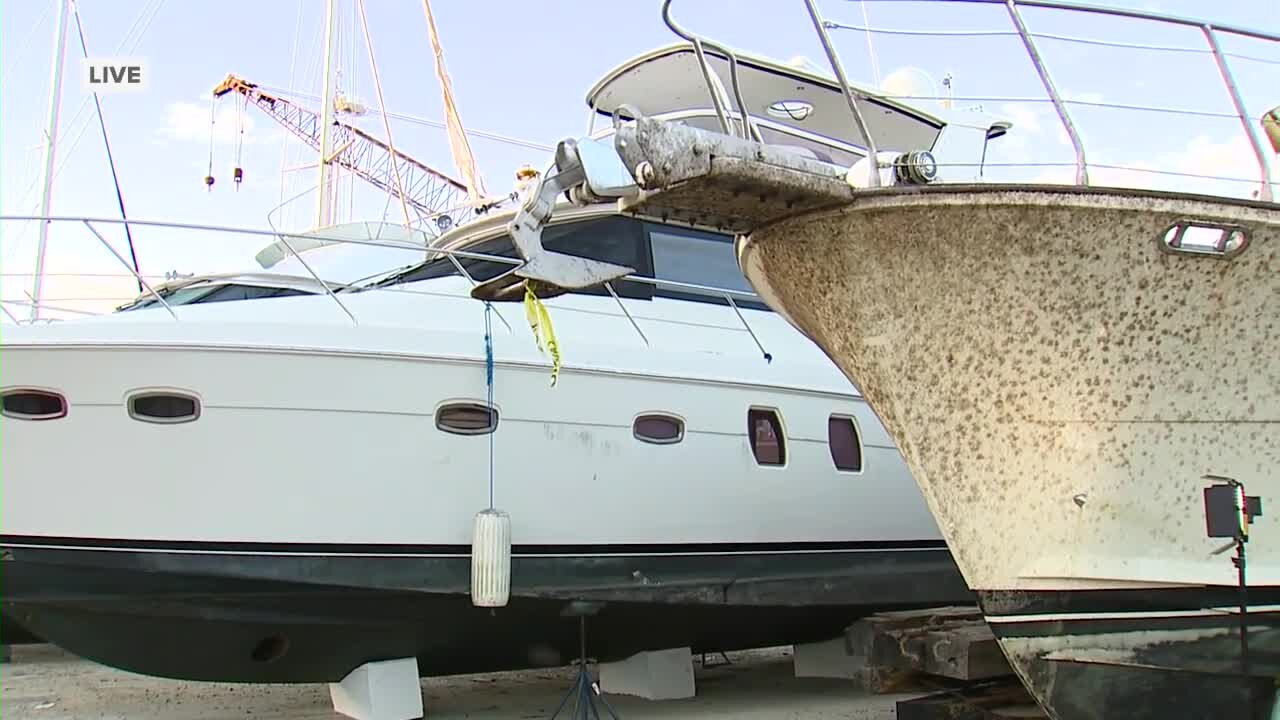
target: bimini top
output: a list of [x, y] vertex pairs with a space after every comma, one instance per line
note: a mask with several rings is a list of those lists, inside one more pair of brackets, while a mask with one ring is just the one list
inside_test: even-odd
[[[735, 51], [743, 94], [750, 115], [764, 127], [773, 124], [831, 139], [847, 145], [865, 149], [867, 141], [858, 131], [850, 110], [835, 78], [776, 61]], [[609, 118], [620, 104], [629, 104], [646, 116], [706, 110], [714, 107], [692, 43], [678, 43], [649, 51], [615, 68], [591, 88], [587, 96], [588, 105]], [[890, 98], [884, 94], [851, 84], [869, 102], [862, 105], [864, 117], [879, 149], [911, 149], [931, 147], [943, 126], [950, 124], [984, 128], [992, 138], [1004, 133], [1011, 125], [977, 112], [945, 110], [927, 111]], [[708, 60], [735, 107], [728, 62], [722, 54], [706, 49]]]

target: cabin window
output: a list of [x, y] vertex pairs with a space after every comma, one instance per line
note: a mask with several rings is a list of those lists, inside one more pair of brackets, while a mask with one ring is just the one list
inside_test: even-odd
[[220, 287], [192, 302], [193, 303], [206, 303], [292, 296], [310, 294], [299, 289], [232, 284]]
[[759, 465], [778, 466], [785, 464], [786, 455], [785, 438], [780, 417], [776, 410], [753, 408], [748, 411], [748, 437], [753, 454]]
[[[643, 226], [635, 219], [618, 216], [607, 217], [549, 226], [542, 231], [542, 245], [548, 250], [632, 267], [637, 275], [648, 276], [652, 274], [648, 254], [644, 246]], [[414, 282], [459, 274], [455, 265], [449, 257], [440, 257], [377, 284], [386, 285]], [[484, 282], [514, 269], [518, 264], [458, 256], [456, 259], [477, 282]], [[518, 257], [510, 238], [505, 235], [458, 249], [468, 252], [514, 258]], [[613, 288], [621, 297], [648, 299], [652, 297], [652, 287], [647, 283], [615, 282]], [[607, 295], [608, 291], [601, 286], [575, 291], [576, 294]]]
[[492, 433], [498, 425], [499, 415], [498, 410], [480, 403], [448, 403], [437, 410], [435, 420], [437, 428], [448, 433], [464, 435], [475, 435]]
[[859, 435], [855, 424], [852, 418], [845, 416], [831, 415], [828, 422], [828, 440], [829, 448], [833, 462], [838, 470], [855, 472], [862, 471], [862, 452]]
[[[649, 238], [653, 257], [654, 277], [658, 279], [748, 293], [755, 293], [738, 265], [732, 237], [677, 227], [649, 224]], [[656, 294], [664, 297], [728, 305], [722, 295], [711, 294], [659, 284]], [[761, 302], [734, 296], [734, 302], [740, 306], [756, 309], [769, 309]]]
[[127, 402], [128, 413], [135, 419], [146, 422], [169, 424], [195, 421], [200, 415], [200, 403], [194, 396], [178, 393], [157, 391], [139, 393], [130, 397]]
[[[167, 292], [159, 292], [169, 306], [200, 304], [205, 303], [315, 294], [304, 290], [289, 288], [235, 284], [213, 284], [202, 283]], [[161, 306], [154, 296], [148, 292], [131, 304], [121, 307], [120, 312], [147, 308], [157, 308]]]
[[658, 444], [672, 444], [680, 442], [683, 438], [684, 430], [684, 424], [682, 420], [673, 416], [658, 414], [648, 414], [637, 417], [633, 424], [633, 432], [636, 438], [646, 442]]
[[61, 418], [67, 414], [67, 403], [62, 395], [49, 391], [30, 389], [11, 389], [0, 393], [0, 414], [6, 417], [25, 420], [47, 420]]

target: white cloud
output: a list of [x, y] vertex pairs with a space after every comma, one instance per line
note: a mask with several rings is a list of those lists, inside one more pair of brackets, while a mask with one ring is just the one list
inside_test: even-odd
[[212, 115], [214, 121], [211, 128], [211, 113], [209, 105], [195, 102], [173, 102], [167, 106], [164, 126], [158, 130], [162, 139], [209, 144], [211, 131], [215, 145], [230, 145], [242, 141], [244, 145], [279, 143], [284, 129], [269, 126], [265, 129], [259, 126], [264, 120], [256, 107], [249, 107], [241, 110], [239, 104], [232, 98], [215, 105]]
[[[1130, 163], [1109, 162], [1104, 158], [1094, 158], [1095, 162], [1116, 167], [1089, 167], [1089, 181], [1092, 185], [1177, 191], [1245, 198], [1253, 197], [1260, 187], [1260, 170], [1252, 145], [1242, 133], [1223, 142], [1202, 134], [1194, 138], [1184, 147], [1146, 161]], [[1074, 168], [1053, 168], [1041, 173], [1033, 182], [1071, 184], [1074, 180]], [[1273, 192], [1280, 192], [1280, 175], [1272, 161]]]

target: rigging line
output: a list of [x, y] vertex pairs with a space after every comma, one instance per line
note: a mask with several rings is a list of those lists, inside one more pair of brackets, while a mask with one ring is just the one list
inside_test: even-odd
[[382, 88], [373, 48], [372, 40], [368, 26], [364, 0], [355, 0], [358, 10], [368, 52], [373, 81], [386, 134], [387, 144], [395, 181], [396, 188], [404, 216], [406, 225], [412, 225], [413, 219], [410, 213], [402, 181], [397, 155], [392, 138], [391, 127], [387, 116]]
[[[485, 301], [485, 342], [486, 364], [487, 408], [491, 424], [494, 420], [495, 409], [493, 405], [494, 391], [494, 355], [493, 350], [491, 316], [492, 305], [489, 301]], [[494, 436], [496, 432], [496, 426], [489, 433], [489, 509], [494, 509], [495, 502], [494, 495], [494, 467], [495, 463]]]
[[[297, 17], [292, 46], [289, 74], [289, 81], [291, 85], [295, 82], [295, 78], [302, 24], [304, 0], [298, 0]], [[283, 205], [286, 188], [287, 173], [282, 170], [287, 166], [289, 143], [287, 136], [282, 138], [280, 167], [281, 167], [279, 195], [279, 202]]]
[[[83, 136], [88, 124], [80, 126], [69, 145], [65, 144], [52, 175], [55, 180], [66, 165], [79, 141]], [[134, 46], [127, 51], [122, 51], [129, 38], [148, 11], [145, 7], [139, 14], [125, 36], [115, 50], [115, 54], [119, 55], [131, 53], [141, 39], [141, 34], [134, 40]], [[68, 128], [75, 126], [80, 121], [83, 111], [87, 108], [88, 98], [85, 97], [75, 112], [71, 117], [70, 121], [61, 124]], [[22, 205], [30, 201], [33, 194], [40, 185], [39, 179], [34, 179], [18, 203]], [[30, 225], [19, 231], [20, 235], [9, 244], [9, 249], [19, 245], [24, 241]], [[150, 24], [150, 18], [141, 31], [144, 35]], [[159, 8], [157, 4], [152, 12], [151, 20]], [[154, 3], [163, 3], [163, 0], [150, 0]], [[45, 137], [43, 142], [49, 142], [49, 138]]]
[[17, 58], [7, 67], [0, 71], [0, 85], [3, 85], [5, 79], [9, 77], [11, 71], [22, 64], [25, 59], [26, 53], [30, 48], [33, 39], [37, 34], [36, 29], [43, 25], [56, 3], [47, 3], [44, 12], [36, 19], [31, 28], [26, 34], [26, 39], [24, 43], [17, 53]]
[[[140, 276], [140, 271], [136, 251], [129, 224], [117, 172], [110, 145], [98, 93], [92, 93], [98, 120], [120, 212], [122, 217], [124, 228], [134, 271]], [[78, 9], [78, 3], [73, 0], [71, 5], [75, 20], [78, 36], [84, 57], [88, 59], [89, 55]], [[141, 279], [137, 279], [139, 293], [146, 292]]]
[[[464, 129], [465, 134], [473, 136], [519, 146], [534, 150], [551, 152], [556, 149], [552, 146], [488, 131], [472, 129]], [[417, 116], [390, 111], [386, 113], [388, 117], [438, 129], [447, 129], [447, 125], [443, 122]], [[319, 96], [264, 84], [259, 84], [260, 88], [274, 93], [312, 102], [319, 102]]]
[[875, 76], [877, 88], [881, 85], [881, 75], [877, 57], [874, 46], [873, 37], [870, 27], [870, 23], [866, 0], [860, 0], [861, 10], [865, 25], [867, 26], [865, 34], [867, 45], [872, 67]]
[[[131, 41], [132, 45], [125, 50], [125, 45], [128, 40], [122, 40], [115, 50], [114, 55], [118, 56], [131, 54], [136, 49], [166, 0], [154, 0], [155, 4], [154, 9], [137, 36]], [[74, 150], [89, 125], [80, 125], [75, 136], [59, 155], [61, 156], [53, 173], [54, 180], [58, 177], [66, 166], [72, 156]], [[80, 105], [66, 126], [70, 127], [76, 125], [79, 121], [81, 113], [88, 107], [89, 97], [82, 100]], [[37, 186], [33, 185], [24, 196], [21, 203], [26, 203]]]

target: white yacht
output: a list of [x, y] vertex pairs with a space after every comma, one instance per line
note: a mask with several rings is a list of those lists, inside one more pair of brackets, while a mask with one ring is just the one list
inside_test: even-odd
[[[591, 629], [591, 653], [604, 661], [651, 649], [690, 646], [695, 652], [825, 640], [866, 612], [973, 600], [900, 453], [858, 391], [816, 346], [756, 298], [738, 267], [731, 233], [693, 229], [660, 214], [622, 214], [614, 202], [559, 207], [541, 236], [545, 249], [625, 268], [627, 278], [546, 298], [562, 363], [557, 381], [519, 305], [480, 302], [471, 293], [508, 273], [517, 255], [511, 231], [530, 204], [481, 217], [441, 236], [438, 255], [358, 287], [283, 297], [145, 307], [94, 318], [7, 330], [4, 336], [2, 536], [5, 611], [32, 631], [81, 656], [128, 670], [167, 677], [250, 682], [335, 682], [369, 660], [415, 657], [420, 674], [433, 675], [563, 663], [577, 655], [577, 627], [560, 616], [573, 600], [604, 603]], [[695, 126], [716, 121], [713, 109], [666, 91], [702, 82], [689, 44], [648, 53], [609, 73], [587, 100], [608, 117], [621, 90], [645, 109]], [[510, 517], [509, 599], [500, 607], [478, 607], [470, 585], [474, 516], [496, 506]], [[756, 120], [777, 151], [856, 164], [866, 151], [842, 126], [813, 132], [762, 111]], [[807, 71], [758, 58], [742, 61], [742, 82], [769, 91], [786, 87], [822, 109], [844, 102], [835, 82]], [[875, 127], [907, 137], [949, 137], [946, 120], [886, 99]]]

